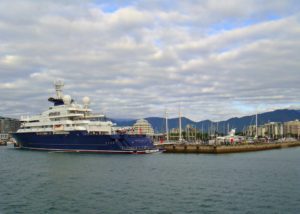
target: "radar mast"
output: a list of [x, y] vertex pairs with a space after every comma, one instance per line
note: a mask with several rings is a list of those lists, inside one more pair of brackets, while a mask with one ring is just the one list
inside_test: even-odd
[[57, 97], [58, 99], [62, 99], [63, 97], [62, 89], [64, 85], [63, 81], [61, 80], [56, 80], [54, 83]]

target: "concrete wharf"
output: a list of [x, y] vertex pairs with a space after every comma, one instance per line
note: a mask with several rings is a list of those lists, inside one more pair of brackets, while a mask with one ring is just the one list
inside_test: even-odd
[[162, 147], [165, 151], [163, 152], [168, 153], [197, 153], [218, 154], [230, 153], [247, 152], [258, 151], [275, 149], [279, 149], [293, 147], [300, 146], [300, 141], [295, 141], [297, 142], [293, 142], [271, 143], [266, 143], [248, 144], [226, 145], [210, 145], [188, 144], [169, 144], [159, 146]]

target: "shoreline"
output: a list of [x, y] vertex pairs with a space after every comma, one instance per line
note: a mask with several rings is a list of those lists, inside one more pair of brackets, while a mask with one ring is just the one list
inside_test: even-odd
[[219, 154], [234, 153], [247, 152], [262, 151], [267, 150], [278, 149], [294, 147], [300, 146], [300, 140], [295, 142], [273, 143], [248, 144], [232, 145], [208, 145], [186, 144], [179, 144], [161, 145], [161, 147], [165, 150], [164, 153], [193, 153], [214, 154]]

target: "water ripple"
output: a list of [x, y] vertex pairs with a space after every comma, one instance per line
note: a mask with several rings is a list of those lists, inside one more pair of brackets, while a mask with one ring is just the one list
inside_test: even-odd
[[129, 155], [96, 155], [36, 152], [15, 150], [2, 147], [0, 151], [1, 155], [0, 181], [0, 213], [110, 213], [159, 213], [163, 214], [184, 213], [300, 213], [300, 166], [300, 149], [296, 148], [274, 151], [225, 155], [186, 155], [166, 154], [133, 156]]

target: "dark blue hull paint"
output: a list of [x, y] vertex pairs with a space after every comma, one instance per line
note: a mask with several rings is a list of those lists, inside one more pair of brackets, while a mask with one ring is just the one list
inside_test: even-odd
[[21, 148], [28, 149], [42, 150], [65, 151], [91, 152], [110, 153], [142, 153], [146, 151], [155, 149], [152, 140], [144, 135], [129, 135], [125, 134], [107, 135], [95, 135], [89, 134], [84, 131], [73, 131], [65, 134], [61, 133], [60, 134], [46, 133], [14, 133], [12, 134]]

